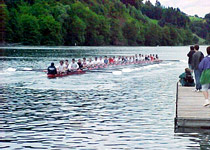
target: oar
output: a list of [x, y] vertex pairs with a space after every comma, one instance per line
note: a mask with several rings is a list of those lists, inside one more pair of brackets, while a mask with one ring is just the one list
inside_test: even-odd
[[25, 68], [21, 69], [16, 69], [16, 71], [30, 71], [43, 72], [47, 72], [47, 70], [45, 69], [36, 69], [28, 68]]
[[180, 60], [161, 60], [164, 61], [169, 61], [176, 62], [180, 62]]

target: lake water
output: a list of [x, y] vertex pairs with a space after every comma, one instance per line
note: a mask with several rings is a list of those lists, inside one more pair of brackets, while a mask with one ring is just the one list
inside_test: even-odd
[[[174, 133], [175, 102], [176, 84], [178, 77], [184, 70], [187, 65], [187, 59], [186, 55], [189, 51], [189, 47], [56, 47], [52, 48], [44, 47], [16, 47], [8, 49], [6, 48], [0, 50], [0, 149], [88, 149], [149, 149], [210, 149], [210, 140], [209, 131], [204, 131], [201, 133]], [[131, 65], [114, 68], [108, 68], [100, 72], [91, 72], [81, 75], [77, 75], [54, 79], [47, 79], [45, 72], [31, 71], [14, 71], [28, 68], [39, 69], [46, 69], [53, 60], [56, 64], [61, 59], [66, 59], [77, 58], [106, 55], [111, 56], [140, 54], [158, 54], [161, 60], [180, 60], [178, 61], [163, 61], [162, 63], [148, 66]], [[111, 72], [116, 71], [123, 71], [122, 75], [115, 75]], [[206, 54], [205, 49], [205, 45], [200, 49]]]

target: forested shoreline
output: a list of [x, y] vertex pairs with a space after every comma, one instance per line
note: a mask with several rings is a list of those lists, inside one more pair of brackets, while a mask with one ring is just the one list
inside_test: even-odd
[[6, 0], [1, 2], [0, 7], [1, 17], [0, 15], [1, 27], [1, 37], [0, 42], [7, 43], [19, 43], [23, 45], [47, 45], [58, 46], [62, 45], [71, 46], [75, 45], [84, 46], [102, 46], [106, 45], [127, 46], [165, 46], [188, 45], [197, 43], [202, 44], [210, 44], [210, 13], [206, 14], [205, 18], [200, 18], [197, 16], [189, 17], [177, 8], [165, 8], [158, 0], [154, 6], [150, 1], [142, 2], [142, 0], [60, 0]]

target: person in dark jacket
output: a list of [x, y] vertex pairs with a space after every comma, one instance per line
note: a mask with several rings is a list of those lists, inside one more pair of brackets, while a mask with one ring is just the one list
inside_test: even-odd
[[55, 67], [53, 62], [52, 61], [51, 66], [48, 67], [48, 74], [53, 74], [53, 75], [57, 74], [57, 70], [56, 67]]
[[77, 65], [78, 64], [80, 70], [84, 69], [83, 68], [83, 65], [81, 61], [81, 59], [78, 59]]
[[192, 61], [192, 68], [194, 71], [196, 83], [196, 87], [195, 91], [198, 92], [201, 90], [201, 86], [200, 81], [201, 72], [198, 67], [199, 65], [199, 64], [204, 57], [203, 53], [199, 51], [199, 45], [195, 45], [194, 47], [195, 49], [195, 53], [193, 54]]
[[192, 69], [192, 64], [191, 66], [192, 62], [192, 58], [194, 53], [195, 53], [194, 48], [194, 46], [190, 46], [190, 52], [186, 55], [189, 57], [188, 62], [189, 68]]
[[179, 76], [181, 85], [184, 86], [195, 86], [194, 80], [192, 74], [191, 75], [191, 70], [189, 68], [185, 68], [185, 72], [183, 73]]
[[202, 72], [200, 80], [201, 85], [202, 83], [202, 88], [203, 94], [205, 99], [204, 106], [206, 106], [210, 105], [210, 100], [207, 98], [209, 98], [208, 94], [208, 90], [210, 86], [210, 46], [208, 47], [207, 48], [207, 56], [200, 62], [199, 67], [200, 71]]

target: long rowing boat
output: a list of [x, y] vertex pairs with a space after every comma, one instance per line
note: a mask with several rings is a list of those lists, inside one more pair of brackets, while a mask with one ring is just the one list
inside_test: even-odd
[[131, 62], [120, 64], [121, 63], [116, 64], [100, 65], [95, 67], [89, 68], [82, 70], [78, 70], [65, 73], [59, 74], [54, 74], [56, 75], [51, 74], [47, 74], [47, 77], [50, 78], [63, 77], [71, 75], [78, 75], [85, 74], [87, 72], [94, 70], [102, 69], [104, 68], [118, 66], [122, 66], [134, 64], [148, 65], [152, 64], [156, 64], [162, 62], [162, 60], [156, 60], [152, 61], [142, 61], [131, 63]]

